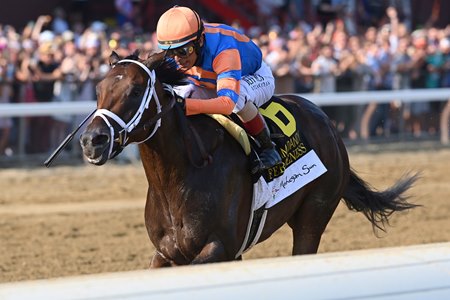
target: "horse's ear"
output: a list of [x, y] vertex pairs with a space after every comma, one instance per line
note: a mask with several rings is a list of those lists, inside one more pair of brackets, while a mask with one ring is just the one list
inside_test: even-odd
[[114, 51], [113, 50], [109, 58], [110, 67], [111, 66], [112, 66], [116, 64], [120, 59], [119, 55]]

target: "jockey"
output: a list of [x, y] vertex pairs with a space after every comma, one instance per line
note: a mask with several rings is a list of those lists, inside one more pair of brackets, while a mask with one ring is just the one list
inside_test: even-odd
[[257, 140], [263, 150], [259, 154], [263, 169], [267, 169], [281, 162], [281, 158], [270, 138], [269, 130], [263, 118], [257, 108], [269, 100], [273, 94], [275, 87], [274, 78], [270, 68], [262, 59], [262, 52], [250, 39], [235, 28], [222, 24], [203, 23], [198, 14], [192, 9], [185, 7], [175, 6], [164, 13], [159, 19], [156, 32], [159, 48], [167, 52], [167, 56], [172, 57], [178, 65], [188, 76], [192, 84], [175, 87], [176, 92], [185, 99], [182, 105], [187, 115], [204, 114], [220, 114], [229, 115], [233, 112], [237, 114], [242, 121], [246, 131]]

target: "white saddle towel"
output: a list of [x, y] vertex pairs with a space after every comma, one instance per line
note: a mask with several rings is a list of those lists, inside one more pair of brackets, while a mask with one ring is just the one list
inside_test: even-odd
[[268, 182], [262, 177], [254, 184], [253, 203], [253, 210], [257, 210], [265, 204], [265, 208], [270, 208], [318, 177], [325, 173], [327, 170], [313, 149], [311, 150], [287, 168], [282, 175], [269, 182]]

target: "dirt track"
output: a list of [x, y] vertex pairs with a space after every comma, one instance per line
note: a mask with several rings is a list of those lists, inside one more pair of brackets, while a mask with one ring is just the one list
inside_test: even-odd
[[[123, 166], [111, 164], [101, 167], [87, 166], [0, 170], [0, 282], [35, 279], [94, 273], [143, 269], [147, 268], [153, 249], [144, 230], [143, 212], [146, 191], [144, 174], [140, 165], [129, 165]], [[409, 193], [414, 195], [413, 201], [424, 206], [413, 211], [394, 216], [387, 233], [380, 233], [380, 238], [375, 237], [368, 221], [360, 214], [348, 211], [344, 204], [340, 205], [323, 236], [319, 252], [325, 252], [450, 241], [450, 177], [449, 173], [450, 149], [418, 152], [390, 152], [375, 154], [349, 153], [352, 165], [362, 177], [378, 189], [386, 188], [407, 171], [422, 171], [422, 178]], [[284, 227], [267, 241], [255, 247], [244, 255], [244, 259], [290, 255], [291, 237], [288, 227]]]

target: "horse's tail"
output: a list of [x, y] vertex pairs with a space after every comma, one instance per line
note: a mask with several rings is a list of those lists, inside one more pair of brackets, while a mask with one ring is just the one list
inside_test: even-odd
[[407, 202], [408, 197], [403, 195], [415, 182], [419, 178], [419, 174], [409, 175], [404, 176], [391, 187], [384, 191], [376, 191], [366, 182], [357, 175], [355, 171], [351, 170], [350, 179], [343, 196], [344, 201], [349, 209], [363, 213], [367, 219], [371, 222], [374, 229], [378, 228], [385, 232], [385, 225], [389, 223], [389, 218], [394, 212], [406, 210], [419, 206], [418, 205]]

